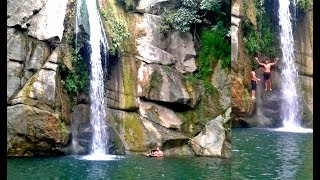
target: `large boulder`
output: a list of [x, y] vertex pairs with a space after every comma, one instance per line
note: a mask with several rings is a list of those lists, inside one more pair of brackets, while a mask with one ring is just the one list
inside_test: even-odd
[[17, 31], [13, 28], [7, 28], [7, 60], [11, 60], [21, 62], [21, 63], [25, 61], [27, 57], [28, 53], [28, 39], [25, 35], [18, 31]]
[[13, 27], [14, 26], [19, 25], [21, 26], [35, 14], [36, 14], [44, 7], [48, 0], [27, 0], [22, 2], [20, 1], [13, 0], [7, 2], [7, 26]]
[[163, 152], [165, 155], [166, 156], [171, 156], [169, 155], [173, 156], [175, 155], [186, 156], [194, 156], [195, 154], [192, 149], [189, 145], [182, 145], [184, 146], [170, 148], [168, 149], [163, 150]]
[[120, 137], [121, 141], [127, 154], [135, 153], [142, 154], [146, 153], [149, 149], [153, 149], [158, 146], [170, 155], [177, 153], [180, 155], [188, 155], [192, 154], [189, 148], [185, 146], [188, 142], [189, 138], [182, 134], [177, 131], [167, 128], [156, 123], [148, 119], [143, 117], [136, 113], [116, 110], [108, 109], [108, 119], [110, 127], [114, 129], [116, 134]]
[[165, 36], [160, 32], [161, 17], [156, 15], [144, 14], [142, 21], [137, 24], [137, 31], [142, 35], [136, 39], [137, 45], [136, 44], [138, 55], [137, 53], [136, 58], [141, 60], [147, 63], [153, 63], [165, 65], [174, 65], [179, 72], [184, 73], [193, 72], [197, 69], [194, 58], [196, 54], [194, 47], [193, 37], [190, 32], [184, 32], [186, 33], [175, 31], [171, 32]]
[[141, 65], [138, 71], [138, 93], [140, 97], [155, 101], [160, 101], [168, 103], [175, 103], [189, 106], [189, 107], [193, 108], [199, 103], [201, 96], [201, 92], [199, 92], [197, 86], [193, 83], [185, 78], [178, 72], [176, 70], [169, 67], [165, 67], [154, 64], [141, 63]]
[[[224, 154], [229, 151], [224, 150], [224, 148], [230, 148], [230, 145], [226, 145], [226, 144], [230, 144], [230, 142], [226, 143], [224, 142], [227, 141], [226, 137], [228, 133], [228, 129], [225, 129], [224, 126], [230, 119], [231, 108], [229, 108], [225, 113], [208, 122], [205, 127], [201, 132], [200, 134], [190, 140], [190, 144], [192, 148], [197, 156], [212, 156], [225, 157], [225, 156], [229, 157], [230, 153]], [[229, 130], [230, 132], [230, 128], [229, 126]]]
[[37, 107], [41, 109], [45, 109], [52, 112], [54, 108], [56, 100], [56, 78], [58, 65], [49, 61], [48, 61], [40, 71], [35, 75], [31, 77], [25, 85], [9, 103], [10, 104], [17, 104], [21, 103], [26, 104]]
[[188, 142], [189, 138], [183, 134], [176, 131], [165, 128], [156, 123], [155, 123], [144, 118], [141, 118], [142, 121], [146, 130], [151, 138], [153, 139], [154, 143], [150, 144], [152, 149], [156, 148], [157, 146], [164, 151], [165, 155], [193, 155], [191, 148], [188, 146]]
[[[7, 74], [9, 90], [8, 91], [8, 100], [12, 94], [20, 87], [17, 86], [23, 87], [28, 79], [29, 79], [40, 69], [41, 69], [47, 59], [52, 59], [51, 62], [57, 63], [58, 56], [56, 51], [54, 50], [50, 56], [50, 49], [48, 44], [44, 42], [38, 41], [28, 36], [24, 33], [18, 30], [12, 28], [8, 28], [7, 49], [7, 59], [8, 69], [16, 67], [15, 74], [9, 70]], [[23, 70], [18, 68], [17, 65], [23, 67]], [[18, 84], [18, 78], [20, 82]], [[18, 65], [18, 63], [22, 65]]]
[[40, 40], [45, 40], [55, 42], [60, 42], [62, 39], [62, 37], [64, 29], [64, 21], [66, 12], [67, 0], [61, 0], [57, 2], [58, 1], [52, 0], [48, 0], [46, 4], [40, 12], [34, 16], [31, 20], [26, 23], [29, 24], [28, 30], [29, 30], [28, 34]]
[[21, 104], [16, 105], [7, 107], [7, 154], [10, 156], [24, 156], [43, 155], [62, 154], [61, 146], [66, 144], [68, 140], [69, 131], [56, 114], [49, 112], [45, 110], [30, 106]]
[[167, 48], [167, 52], [168, 52], [173, 55], [176, 62], [175, 66], [178, 71], [182, 73], [185, 73], [194, 72], [197, 68], [194, 57], [196, 56], [196, 51], [195, 53], [193, 38], [192, 34], [188, 32], [185, 33], [177, 31], [174, 31], [167, 36], [169, 36], [167, 42], [169, 46]]
[[150, 102], [142, 101], [141, 99], [140, 103], [140, 107], [139, 109], [141, 116], [145, 117], [145, 118], [169, 129], [180, 129], [180, 127], [183, 122], [174, 111], [170, 109], [154, 103]]
[[7, 21], [8, 26], [11, 27], [18, 25], [23, 28], [28, 29], [28, 35], [36, 38], [39, 40], [44, 40], [54, 42], [61, 42], [64, 28], [64, 21], [66, 13], [67, 4], [68, 0], [62, 0], [58, 1], [52, 0], [27, 0], [22, 3], [17, 1], [9, 1], [7, 4], [8, 9], [7, 16], [8, 16]]

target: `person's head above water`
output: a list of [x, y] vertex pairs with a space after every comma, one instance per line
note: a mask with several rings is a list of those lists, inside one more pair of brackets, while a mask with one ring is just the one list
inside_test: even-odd
[[267, 60], [266, 58], [265, 63], [268, 64], [269, 62], [268, 58]]

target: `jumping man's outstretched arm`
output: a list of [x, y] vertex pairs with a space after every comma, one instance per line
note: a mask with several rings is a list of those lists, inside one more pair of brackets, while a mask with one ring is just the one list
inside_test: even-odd
[[275, 65], [277, 63], [278, 59], [277, 57], [276, 60], [274, 63], [270, 63], [270, 65]]
[[264, 66], [266, 65], [264, 63], [260, 63], [257, 56], [256, 58], [255, 56], [255, 59], [259, 65]]

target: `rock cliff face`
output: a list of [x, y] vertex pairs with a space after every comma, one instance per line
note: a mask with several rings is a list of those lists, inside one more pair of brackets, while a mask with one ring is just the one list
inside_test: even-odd
[[[212, 76], [212, 83], [217, 90], [214, 94], [208, 94], [202, 86], [186, 77], [198, 69], [195, 62], [196, 53], [192, 33], [175, 31], [163, 36], [160, 32], [161, 15], [164, 7], [171, 9], [177, 8], [181, 5], [180, 1], [171, 0], [165, 1], [150, 1], [144, 0], [134, 1], [135, 7], [133, 12], [127, 12], [114, 0], [100, 1], [99, 8], [107, 11], [111, 8], [116, 20], [125, 22], [125, 32], [130, 32], [131, 36], [122, 46], [123, 51], [116, 57], [110, 56], [105, 73], [106, 86], [105, 90], [107, 106], [107, 121], [109, 125], [109, 149], [112, 154], [142, 154], [159, 145], [166, 155], [192, 155], [230, 157], [231, 136], [229, 115], [230, 111], [230, 94], [231, 78], [229, 72], [217, 65]], [[70, 59], [70, 48], [66, 40], [74, 31], [75, 2], [65, 0], [58, 3], [48, 0], [28, 0], [18, 7], [15, 1], [8, 2], [8, 37], [7, 41], [8, 53], [7, 59], [8, 69], [7, 79], [8, 83], [7, 99], [8, 103], [8, 155], [13, 156], [47, 155], [69, 153], [87, 154], [90, 149], [92, 133], [89, 114], [90, 108], [90, 100], [86, 94], [79, 95], [75, 105], [71, 108], [68, 96], [63, 91], [59, 69], [62, 64], [68, 68], [73, 69]], [[199, 133], [200, 139], [209, 135], [212, 141], [200, 142], [195, 138]], [[86, 22], [81, 23], [84, 38], [88, 30]], [[111, 42], [109, 37], [110, 29], [106, 28], [107, 38]], [[204, 146], [208, 151], [199, 150], [199, 146]], [[72, 135], [75, 143], [71, 144]]]
[[[280, 91], [281, 85], [281, 74], [280, 76], [281, 63], [277, 69], [271, 69], [272, 75], [272, 83], [274, 91], [271, 93], [267, 92], [265, 93], [263, 89], [263, 81], [258, 84], [256, 94], [257, 101], [252, 101], [250, 97], [251, 89], [250, 81], [251, 63], [249, 58], [254, 58], [247, 55], [245, 46], [246, 40], [244, 37], [243, 24], [244, 19], [249, 20], [254, 26], [257, 22], [255, 12], [257, 11], [255, 6], [251, 6], [252, 2], [248, 2], [245, 6], [242, 1], [234, 0], [232, 3], [232, 7], [231, 20], [232, 24], [231, 28], [232, 34], [232, 89], [231, 93], [232, 101], [232, 113], [231, 117], [233, 127], [246, 127], [250, 126], [267, 127], [277, 127], [282, 126], [280, 110], [282, 100]], [[313, 20], [312, 22], [313, 12], [312, 3], [303, 12], [297, 8], [297, 21], [293, 28], [294, 30], [295, 45], [296, 65], [299, 74], [298, 85], [301, 98], [300, 97], [299, 103], [301, 106], [300, 114], [301, 112], [302, 125], [306, 127], [313, 127], [313, 120], [312, 116], [313, 112], [313, 60], [312, 58], [313, 54], [312, 50], [313, 44]], [[256, 73], [257, 77], [262, 79], [263, 68], [257, 68]], [[264, 3], [271, 3], [271, 7], [277, 8], [277, 1], [267, 1]], [[277, 12], [269, 15], [276, 19], [277, 19]]]
[[57, 2], [50, 0], [46, 1], [28, 0], [22, 3], [18, 1], [10, 1], [6, 4], [8, 9], [7, 16], [7, 86], [7, 118], [7, 152], [9, 156], [26, 156], [39, 155], [62, 154], [61, 147], [66, 144], [69, 138], [69, 131], [67, 125], [69, 125], [69, 104], [65, 101], [66, 95], [63, 91], [58, 70], [58, 66], [62, 61], [60, 48], [55, 46], [61, 42], [62, 36], [64, 29], [64, 21], [66, 13], [67, 1], [64, 0]]
[[[251, 65], [250, 60], [248, 56], [245, 51], [245, 46], [243, 38], [242, 23], [242, 18], [247, 16], [251, 17], [249, 19], [255, 22], [255, 14], [250, 13], [248, 16], [248, 12], [253, 12], [251, 11], [245, 11], [243, 1], [237, 0], [232, 1], [231, 16], [231, 40], [232, 49], [231, 53], [232, 63], [231, 80], [232, 84], [231, 91], [231, 96], [232, 110], [231, 114], [232, 124], [233, 127], [246, 126], [248, 124], [245, 119], [247, 117], [251, 115], [254, 107], [254, 103], [251, 99], [249, 88], [250, 88]], [[248, 3], [252, 5], [252, 2]]]
[[312, 119], [313, 111], [313, 1], [310, 1], [310, 6], [306, 7], [305, 11], [301, 12], [298, 16], [296, 27], [295, 38], [295, 45], [296, 65], [298, 68], [300, 87], [301, 97], [302, 95], [301, 103], [303, 106], [302, 112], [303, 110], [302, 116], [305, 121], [303, 122], [305, 126], [309, 127], [313, 127], [313, 117]]
[[[215, 95], [209, 95], [205, 93], [204, 88], [189, 80], [184, 74], [193, 73], [197, 68], [195, 62], [196, 53], [194, 47], [193, 36], [188, 32], [184, 33], [175, 31], [163, 36], [160, 31], [161, 18], [160, 14], [162, 13], [159, 3], [163, 6], [175, 8], [178, 2], [173, 1], [157, 2], [152, 3], [142, 0], [137, 4], [136, 13], [127, 13], [118, 5], [116, 1], [110, 0], [105, 4], [101, 3], [101, 7], [105, 8], [112, 7], [118, 20], [125, 21], [131, 35], [129, 43], [124, 45], [124, 51], [119, 58], [114, 60], [113, 64], [110, 67], [110, 77], [107, 83], [108, 112], [109, 112], [107, 120], [118, 136], [124, 148], [125, 153], [136, 154], [144, 153], [148, 150], [158, 146], [164, 151], [165, 155], [195, 155], [193, 148], [188, 143], [190, 139], [202, 131], [206, 122], [223, 113], [231, 106], [226, 99], [223, 102], [221, 90]], [[219, 150], [228, 152], [230, 149], [230, 136], [229, 129], [225, 128], [222, 133], [227, 135], [224, 138], [226, 143], [220, 144], [221, 149]], [[230, 154], [224, 153], [217, 153], [210, 156], [230, 156]], [[230, 125], [230, 121], [226, 121], [225, 126]]]

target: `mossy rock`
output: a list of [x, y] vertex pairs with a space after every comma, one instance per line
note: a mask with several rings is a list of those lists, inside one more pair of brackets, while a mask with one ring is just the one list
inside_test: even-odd
[[135, 64], [132, 57], [122, 57], [121, 61], [122, 63], [122, 71], [123, 85], [124, 95], [122, 101], [122, 105], [119, 105], [125, 109], [134, 109], [138, 108], [138, 106], [136, 98], [137, 94], [136, 90], [137, 82], [137, 74]]
[[124, 118], [122, 121], [123, 121], [124, 139], [129, 148], [128, 150], [133, 151], [146, 151], [146, 147], [145, 147], [144, 143], [146, 139], [146, 135], [144, 131], [144, 127], [140, 119], [137, 115], [132, 114]]
[[219, 94], [213, 95], [211, 95], [207, 93], [205, 93], [202, 97], [199, 104], [197, 105], [195, 109], [183, 112], [178, 113], [180, 117], [184, 120], [184, 122], [181, 127], [183, 133], [185, 133], [189, 136], [192, 137], [200, 132], [201, 130], [207, 122], [219, 115], [223, 113], [223, 109], [222, 106], [219, 101]]
[[[148, 138], [143, 124], [141, 121], [139, 114], [132, 112], [128, 112], [117, 110], [112, 109], [108, 109], [108, 117], [107, 117], [110, 127], [114, 129], [119, 136], [124, 147], [126, 151], [139, 152], [143, 152], [147, 151], [146, 146], [147, 148], [147, 140]], [[120, 145], [120, 141], [116, 142]]]

